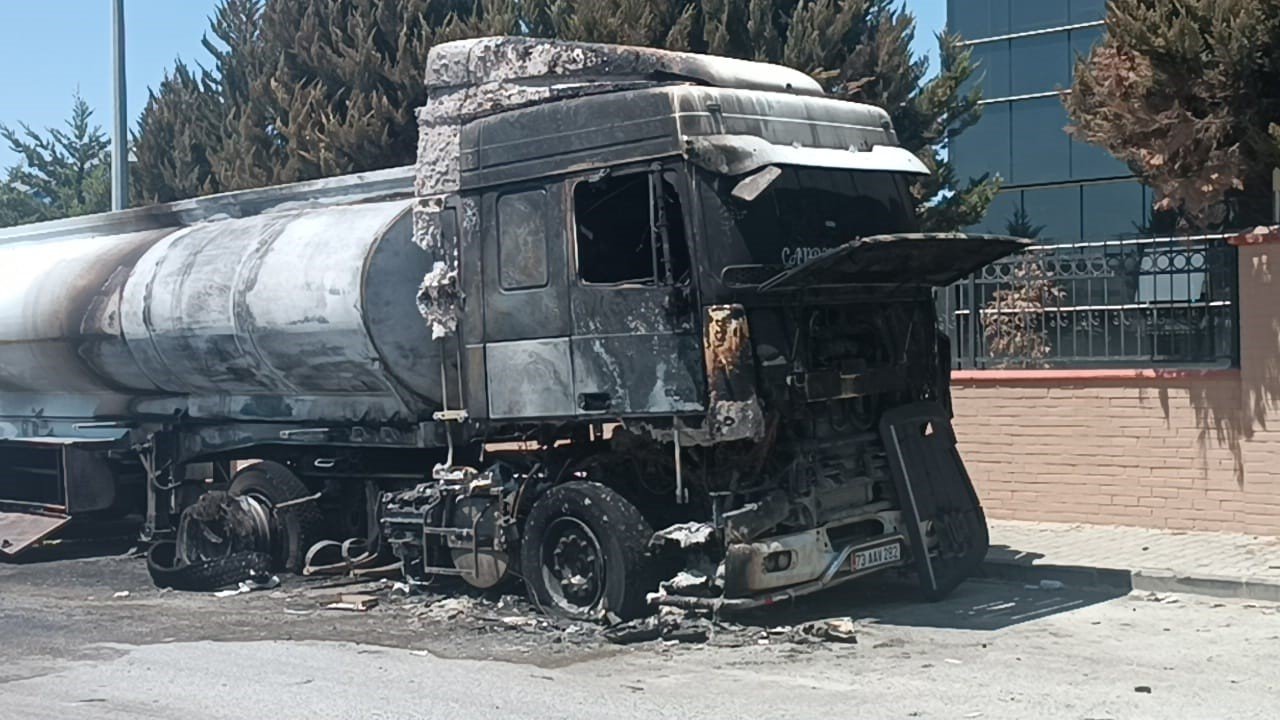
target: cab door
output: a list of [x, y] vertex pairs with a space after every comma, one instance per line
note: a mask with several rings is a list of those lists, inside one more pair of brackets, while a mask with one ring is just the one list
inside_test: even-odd
[[570, 343], [570, 320], [564, 216], [563, 184], [504, 187], [483, 193], [481, 216], [490, 220], [483, 224], [484, 357], [490, 419], [525, 419], [571, 417], [576, 413]]
[[575, 412], [580, 416], [671, 415], [702, 411], [703, 376], [685, 211], [687, 193], [682, 174], [673, 166], [654, 164], [619, 168], [571, 179], [567, 186], [574, 263], [570, 280], [571, 336]]

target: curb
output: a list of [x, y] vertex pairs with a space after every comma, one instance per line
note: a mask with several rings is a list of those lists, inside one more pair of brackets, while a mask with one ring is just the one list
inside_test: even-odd
[[1280, 603], [1280, 579], [1200, 575], [1183, 575], [1167, 570], [1137, 569], [1133, 570], [1041, 564], [1031, 564], [1009, 560], [987, 558], [980, 571], [984, 577], [1002, 580], [1031, 583], [1047, 580], [1062, 582], [1066, 587], [1099, 589], [1126, 592], [1134, 590], [1156, 592], [1169, 592]]

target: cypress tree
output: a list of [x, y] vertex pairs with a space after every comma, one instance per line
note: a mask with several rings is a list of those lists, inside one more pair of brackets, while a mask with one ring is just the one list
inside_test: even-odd
[[[483, 35], [518, 34], [662, 47], [786, 64], [812, 74], [836, 97], [882, 105], [890, 112], [903, 144], [937, 173], [913, 187], [926, 229], [954, 229], [978, 221], [998, 187], [984, 178], [961, 183], [944, 157], [948, 140], [978, 119], [978, 95], [960, 90], [975, 70], [968, 52], [952, 37], [939, 38], [943, 62], [940, 74], [926, 81], [927, 62], [911, 55], [915, 19], [892, 0], [269, 0], [223, 0], [211, 21], [215, 41], [205, 40], [215, 62], [198, 82], [176, 69], [149, 102], [138, 141], [147, 162], [145, 195], [156, 200], [410, 164], [414, 159], [416, 136], [415, 109], [424, 103], [423, 75], [427, 52], [434, 43]], [[183, 148], [181, 155], [167, 161], [152, 152], [170, 146]], [[201, 116], [184, 120], [178, 110], [184, 106]]]
[[1280, 59], [1280, 4], [1270, 0], [1112, 0], [1108, 10], [1106, 39], [1077, 64], [1075, 84], [1066, 102], [1076, 138], [1104, 147], [1158, 192], [1157, 213], [1190, 227], [1247, 226], [1270, 220], [1271, 172], [1280, 159]]

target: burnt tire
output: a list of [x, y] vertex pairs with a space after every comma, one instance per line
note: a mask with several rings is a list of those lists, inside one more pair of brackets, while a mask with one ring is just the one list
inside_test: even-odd
[[173, 541], [164, 541], [153, 544], [147, 554], [148, 573], [157, 587], [186, 591], [212, 591], [237, 584], [242, 581], [270, 577], [273, 560], [268, 554], [253, 552], [239, 552], [224, 558], [191, 564], [180, 564], [177, 558], [176, 545]]
[[270, 549], [277, 569], [299, 574], [304, 567], [306, 554], [312, 545], [322, 537], [323, 517], [316, 500], [312, 500], [285, 506], [280, 506], [306, 497], [312, 494], [299, 477], [282, 464], [270, 461], [261, 461], [240, 469], [234, 476], [229, 490], [232, 496], [250, 495], [264, 501], [270, 507], [273, 520], [273, 535]]
[[648, 614], [646, 594], [656, 589], [657, 580], [648, 546], [653, 530], [634, 505], [610, 488], [596, 482], [574, 481], [552, 487], [534, 503], [525, 524], [520, 547], [520, 568], [529, 594], [533, 602], [548, 612], [573, 619], [596, 619], [610, 612], [625, 620]]

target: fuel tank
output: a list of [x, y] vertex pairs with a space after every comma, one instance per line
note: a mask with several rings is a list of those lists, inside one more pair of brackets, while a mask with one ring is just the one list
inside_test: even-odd
[[417, 421], [437, 406], [440, 387], [440, 353], [415, 305], [417, 286], [430, 267], [429, 256], [412, 241], [411, 199], [288, 209], [119, 233], [84, 232], [0, 239], [0, 419], [0, 438], [23, 434], [13, 421], [26, 417], [92, 418], [184, 414], [197, 418], [285, 421], [358, 422]]

